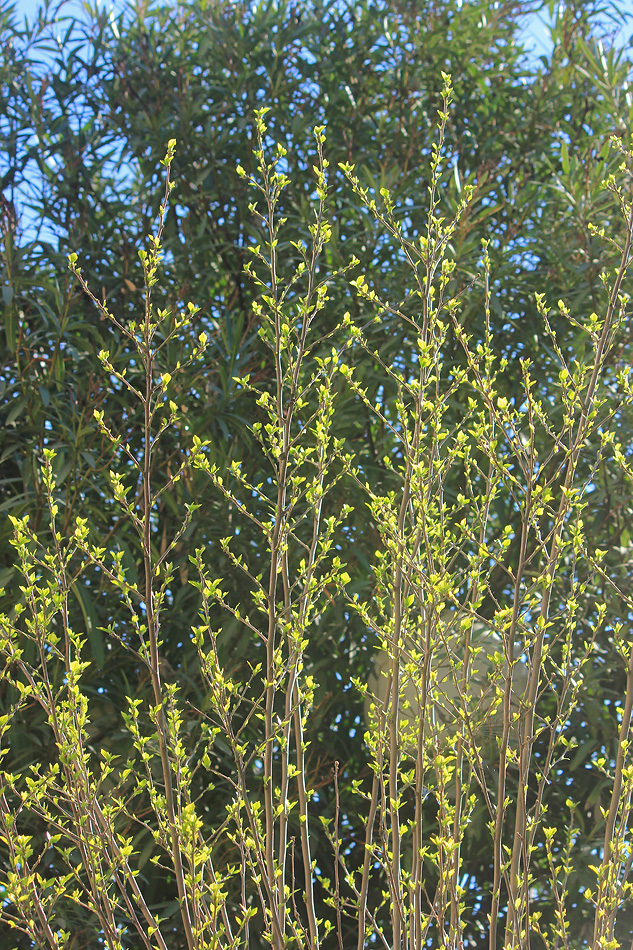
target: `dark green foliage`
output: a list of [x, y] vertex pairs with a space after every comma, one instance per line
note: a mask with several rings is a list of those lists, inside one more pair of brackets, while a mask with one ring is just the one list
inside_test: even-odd
[[[624, 229], [614, 195], [599, 186], [621, 161], [607, 141], [633, 127], [629, 52], [612, 46], [597, 3], [567, 2], [554, 16], [552, 52], [535, 65], [518, 44], [519, 23], [535, 3], [443, 2], [210, 2], [191, 0], [174, 4], [142, 3], [115, 17], [99, 10], [83, 23], [63, 15], [22, 27], [11, 5], [2, 4], [0, 77], [1, 225], [4, 302], [0, 386], [0, 584], [7, 614], [20, 598], [7, 516], [30, 513], [32, 527], [47, 536], [40, 468], [44, 448], [55, 448], [60, 530], [67, 534], [78, 515], [87, 519], [92, 541], [121, 552], [130, 581], [143, 573], [133, 526], [110, 501], [110, 449], [92, 414], [101, 409], [111, 429], [138, 448], [138, 422], [123, 386], [103, 375], [97, 354], [104, 348], [132, 383], [142, 376], [133, 354], [67, 273], [67, 253], [77, 252], [89, 287], [124, 324], [137, 318], [144, 282], [138, 254], [155, 222], [166, 142], [176, 138], [175, 193], [164, 236], [165, 264], [156, 303], [177, 313], [190, 299], [199, 307], [193, 329], [210, 337], [204, 358], [176, 380], [169, 397], [185, 410], [181, 424], [166, 435], [154, 459], [155, 480], [172, 476], [193, 433], [211, 443], [210, 460], [224, 473], [238, 459], [248, 480], [266, 484], [269, 471], [250, 427], [262, 414], [239, 376], [273, 389], [274, 367], [258, 333], [257, 288], [245, 270], [248, 246], [261, 239], [247, 182], [235, 169], [255, 173], [253, 113], [270, 105], [270, 140], [287, 147], [290, 184], [282, 197], [281, 278], [289, 279], [299, 257], [292, 242], [305, 238], [313, 217], [313, 125], [326, 124], [333, 236], [321, 265], [324, 273], [345, 266], [356, 255], [372, 289], [406, 314], [418, 311], [412, 276], [400, 248], [359, 204], [338, 164], [350, 161], [371, 197], [389, 188], [408, 234], [420, 233], [426, 223], [431, 149], [445, 70], [452, 74], [456, 100], [447, 126], [446, 163], [454, 168], [441, 193], [443, 215], [455, 214], [464, 185], [475, 184], [475, 197], [451, 242], [457, 262], [448, 291], [456, 297], [478, 279], [482, 238], [490, 241], [494, 346], [517, 370], [503, 394], [512, 403], [520, 391], [519, 357], [529, 357], [541, 394], [553, 400], [560, 387], [551, 341], [543, 335], [534, 293], [545, 292], [552, 308], [561, 297], [583, 320], [604, 299], [599, 271], [616, 267], [621, 255], [591, 232], [592, 223], [620, 243]], [[353, 865], [362, 831], [344, 787], [350, 776], [369, 784], [361, 704], [350, 678], [368, 675], [370, 636], [335, 590], [307, 657], [317, 685], [309, 732], [307, 784], [318, 790], [317, 813], [333, 817], [333, 763], [340, 762], [341, 807]], [[171, 555], [175, 568], [163, 638], [167, 677], [178, 681], [194, 715], [207, 702], [190, 633], [198, 605], [189, 555], [203, 546], [208, 567], [247, 613], [250, 595], [219, 543], [240, 515], [194, 468], [160, 497], [152, 542], [160, 554], [177, 529], [186, 503], [201, 506]], [[148, 696], [150, 679], [126, 649], [125, 614], [98, 570], [76, 581], [72, 623], [86, 631], [93, 664], [86, 676], [99, 710], [92, 742], [126, 758], [129, 738], [113, 729], [127, 696]], [[601, 787], [589, 758], [595, 749], [612, 757], [617, 741], [616, 703], [626, 678], [606, 629], [602, 657], [574, 715], [578, 750], [561, 768], [561, 786], [549, 789], [549, 811], [559, 819], [569, 794], [578, 802], [588, 865], [594, 862], [604, 834]], [[584, 519], [596, 545], [606, 550], [604, 571], [624, 589], [631, 579], [631, 487], [607, 455], [585, 478], [593, 485]], [[323, 319], [322, 355], [342, 342], [328, 337], [347, 310], [385, 363], [413, 371], [416, 334], [391, 312], [372, 323], [375, 313], [342, 277], [332, 287]], [[345, 390], [337, 406], [336, 432], [355, 450], [360, 467], [374, 486], [391, 487], [400, 449], [388, 430]], [[348, 485], [327, 498], [326, 515], [338, 514], [345, 500], [356, 506], [338, 541], [354, 593], [369, 597], [370, 571], [381, 538], [360, 494]], [[489, 904], [489, 868], [479, 860], [481, 825], [474, 820], [463, 855], [474, 907], [469, 946], [488, 947], [480, 926]], [[136, 836], [148, 902], [176, 921], [174, 885], [149, 864], [152, 838], [141, 825]], [[221, 658], [246, 678], [259, 653], [245, 626], [226, 614]], [[46, 759], [47, 726], [30, 706], [10, 752], [13, 764]], [[389, 419], [396, 397], [378, 360], [359, 350], [353, 353], [358, 378]], [[606, 600], [613, 620], [629, 620], [616, 586], [605, 581], [604, 589], [588, 589], [578, 623], [588, 625]], [[631, 340], [625, 333], [609, 364], [603, 413], [618, 405], [617, 372], [631, 362]], [[571, 363], [582, 345], [575, 325], [556, 309], [550, 318], [561, 352]], [[210, 822], [223, 813], [233, 791], [226, 780], [207, 790], [202, 772], [199, 793]], [[511, 564], [519, 545], [518, 515], [504, 498], [492, 504], [491, 520], [500, 538], [506, 525], [517, 527], [507, 558]], [[484, 291], [462, 314], [463, 328], [477, 339], [485, 335]], [[187, 358], [192, 337], [175, 335], [160, 354], [166, 369]], [[326, 836], [315, 831], [314, 858], [326, 877], [335, 875]], [[231, 549], [254, 559], [255, 534], [245, 519]], [[508, 582], [501, 569], [492, 578], [483, 614], [491, 615]], [[616, 437], [631, 454], [631, 421], [629, 409], [614, 415]], [[463, 348], [450, 332], [443, 361], [456, 369], [465, 364]], [[545, 918], [554, 913], [545, 868], [535, 883]], [[76, 947], [97, 948], [97, 936], [75, 920]], [[462, 425], [468, 409], [456, 399], [450, 406], [452, 427]], [[560, 461], [546, 434], [541, 453], [554, 472]], [[573, 946], [590, 945], [579, 909]], [[590, 878], [586, 867], [577, 867], [570, 887], [579, 891]], [[226, 774], [229, 750], [217, 741], [218, 773]], [[444, 486], [451, 499], [464, 490], [465, 474]], [[619, 918], [620, 936], [629, 938], [633, 925], [628, 911]], [[553, 600], [563, 605], [570, 591], [561, 575]], [[13, 703], [10, 687], [0, 683], [0, 705]], [[226, 842], [226, 864], [237, 858]], [[555, 700], [544, 695], [542, 715]], [[344, 946], [355, 939], [352, 920]]]

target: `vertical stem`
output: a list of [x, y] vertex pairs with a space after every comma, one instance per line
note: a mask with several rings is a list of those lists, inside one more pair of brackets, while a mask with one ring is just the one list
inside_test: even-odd
[[[280, 853], [278, 876], [275, 867], [275, 836], [273, 769], [273, 755], [276, 732], [273, 722], [275, 697], [277, 689], [275, 681], [275, 666], [277, 619], [276, 600], [279, 574], [283, 569], [283, 533], [285, 529], [287, 475], [289, 436], [284, 404], [284, 379], [281, 358], [281, 334], [276, 267], [275, 221], [274, 212], [276, 198], [263, 154], [261, 126], [258, 132], [260, 163], [267, 205], [267, 226], [268, 230], [270, 293], [274, 309], [274, 345], [276, 417], [282, 440], [281, 453], [277, 461], [277, 496], [275, 510], [275, 522], [270, 547], [270, 565], [268, 591], [268, 629], [266, 641], [266, 691], [265, 714], [264, 791], [265, 817], [265, 857], [268, 879], [276, 895], [275, 906], [271, 908], [273, 919], [278, 921], [279, 931], [274, 930], [274, 950], [282, 950], [286, 926], [285, 889], [285, 877], [286, 855]], [[280, 789], [282, 809], [287, 808], [287, 767], [286, 763]], [[288, 749], [282, 749], [282, 760], [288, 756]]]
[[400, 652], [403, 641], [404, 612], [403, 608], [404, 590], [404, 580], [403, 567], [405, 536], [404, 528], [410, 497], [411, 459], [407, 457], [407, 468], [397, 523], [397, 535], [400, 548], [395, 567], [393, 588], [394, 610], [393, 654], [391, 660], [391, 699], [389, 715], [389, 777], [388, 781], [392, 855], [391, 860], [390, 886], [392, 893], [392, 925], [393, 929], [392, 944], [393, 950], [402, 950], [402, 928], [404, 921], [401, 880], [401, 841], [399, 808], [398, 771], [400, 758], [399, 739], [400, 725], [399, 718]]
[[597, 948], [599, 939], [609, 942], [613, 940], [613, 933], [615, 906], [608, 915], [604, 914], [601, 919], [600, 909], [607, 889], [608, 871], [612, 854], [612, 845], [617, 814], [622, 802], [621, 798], [625, 760], [625, 750], [628, 740], [633, 712], [633, 648], [629, 655], [625, 704], [619, 732], [614, 781], [609, 809], [606, 820], [603, 849], [603, 858], [601, 864], [594, 922], [594, 944]]
[[503, 827], [506, 813], [505, 790], [511, 709], [512, 665], [514, 649], [514, 634], [518, 620], [521, 587], [526, 563], [531, 503], [531, 489], [529, 486], [526, 501], [526, 509], [523, 516], [519, 555], [514, 588], [513, 610], [507, 646], [507, 659], [508, 673], [504, 687], [503, 708], [503, 730], [499, 754], [497, 800], [497, 807], [493, 843], [493, 887], [490, 918], [489, 950], [496, 950], [503, 857]]
[[[282, 449], [278, 469], [278, 492], [275, 529], [272, 548], [276, 556], [271, 561], [271, 576], [269, 586], [269, 645], [274, 632], [271, 622], [271, 595], [273, 606], [277, 580], [272, 575], [273, 563], [281, 556], [281, 569], [284, 597], [284, 612], [288, 632], [289, 670], [286, 686], [284, 728], [282, 737], [280, 804], [277, 881], [277, 899], [281, 927], [284, 934], [286, 923], [286, 880], [289, 795], [289, 765], [291, 721], [294, 727], [296, 754], [301, 846], [304, 869], [306, 905], [312, 950], [319, 946], [318, 924], [315, 907], [309, 834], [308, 799], [305, 771], [305, 748], [301, 705], [298, 682], [302, 661], [301, 647], [293, 640], [291, 590], [287, 550], [289, 510], [286, 499], [290, 458], [291, 437], [309, 328], [312, 318], [315, 270], [322, 245], [322, 228], [324, 216], [324, 198], [320, 197], [313, 233], [311, 260], [307, 271], [308, 285], [302, 302], [303, 320], [295, 357], [289, 356], [289, 370], [285, 373], [282, 361], [281, 303], [279, 299], [276, 271], [277, 249], [277, 227], [274, 216], [275, 202], [265, 164], [262, 164], [268, 209], [268, 236], [270, 251], [270, 284], [275, 316], [276, 417], [281, 430]], [[311, 545], [303, 578], [303, 594], [300, 599], [297, 624], [300, 638], [311, 601], [311, 585], [315, 567], [321, 523], [323, 486], [326, 469], [326, 448], [323, 442], [319, 447], [319, 475], [317, 481], [320, 494], [314, 509]], [[317, 136], [320, 175], [323, 173], [322, 139]], [[284, 398], [288, 377], [290, 382], [287, 404]], [[272, 749], [269, 765], [272, 773]], [[268, 654], [274, 658], [274, 647]], [[269, 704], [267, 695], [267, 724]]]
[[[571, 504], [570, 493], [581, 449], [589, 430], [589, 414], [594, 401], [597, 384], [613, 322], [621, 286], [628, 266], [633, 234], [633, 205], [632, 201], [627, 224], [627, 235], [622, 252], [620, 266], [611, 293], [602, 331], [596, 346], [593, 369], [582, 406], [575, 439], [569, 456], [560, 503], [553, 532], [546, 572], [551, 579], [550, 586], [544, 591], [540, 613], [541, 625], [534, 647], [527, 689], [524, 724], [526, 729], [522, 734], [519, 769], [519, 786], [509, 878], [510, 889], [505, 941], [506, 947], [515, 946], [515, 939], [520, 928], [514, 901], [518, 896], [518, 884], [520, 857], [524, 850], [527, 834], [526, 824], [527, 814], [526, 796], [534, 731], [535, 704], [539, 686], [545, 626], [548, 619], [552, 585], [558, 563], [563, 526]], [[523, 867], [523, 872], [526, 876], [529, 868]]]
[[340, 854], [339, 835], [339, 824], [340, 804], [338, 780], [339, 763], [337, 760], [334, 764], [335, 806], [334, 838], [335, 846], [335, 893], [334, 897], [336, 904], [336, 925], [339, 950], [344, 950], [343, 943], [341, 913], [341, 901], [339, 871]]
[[164, 226], [165, 211], [169, 192], [169, 166], [168, 164], [165, 200], [161, 209], [158, 232], [152, 244], [146, 267], [145, 283], [146, 287], [144, 320], [142, 328], [143, 336], [140, 348], [143, 358], [145, 374], [145, 391], [142, 399], [144, 415], [143, 424], [142, 493], [143, 500], [142, 527], [142, 542], [145, 589], [145, 606], [150, 658], [150, 675], [156, 711], [156, 724], [168, 822], [172, 847], [172, 857], [181, 914], [188, 950], [196, 950], [198, 942], [193, 932], [189, 902], [186, 887], [176, 812], [176, 806], [168, 747], [169, 739], [159, 662], [159, 613], [154, 604], [154, 566], [151, 547], [151, 515], [153, 504], [151, 481], [152, 451], [152, 403], [154, 391], [154, 366], [151, 291], [153, 272], [158, 264], [160, 243]]
[[413, 877], [412, 928], [410, 938], [413, 950], [422, 950], [422, 899], [423, 883], [422, 879], [423, 865], [422, 852], [423, 830], [423, 818], [422, 809], [424, 797], [425, 768], [424, 755], [425, 730], [430, 679], [432, 651], [430, 632], [430, 618], [427, 617], [424, 627], [426, 640], [424, 654], [424, 664], [421, 687], [422, 703], [419, 713], [420, 717], [417, 740], [415, 776], [415, 823], [412, 872]]
[[362, 881], [360, 889], [359, 906], [357, 950], [364, 950], [365, 946], [367, 908], [367, 900], [371, 867], [371, 857], [373, 838], [373, 832], [378, 804], [379, 786], [378, 775], [374, 774], [372, 785], [372, 790], [369, 810], [367, 819]]

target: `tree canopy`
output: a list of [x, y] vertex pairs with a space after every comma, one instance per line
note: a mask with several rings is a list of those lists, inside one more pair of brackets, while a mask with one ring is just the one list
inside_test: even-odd
[[[394, 617], [418, 643], [449, 641], [458, 617], [499, 629], [509, 666], [506, 620], [524, 664], [541, 664], [539, 615], [548, 649], [535, 689], [531, 769], [549, 777], [522, 785], [520, 755], [506, 785], [511, 801], [544, 809], [553, 832], [536, 851], [525, 892], [542, 914], [532, 946], [598, 947], [588, 897], [602, 860], [630, 680], [631, 471], [630, 336], [626, 275], [631, 179], [613, 137], [626, 141], [633, 124], [630, 50], [618, 31], [627, 20], [617, 4], [458, 0], [436, 3], [180, 0], [131, 4], [116, 14], [95, 6], [79, 20], [49, 6], [22, 25], [16, 4], [2, 3], [0, 222], [3, 274], [0, 491], [0, 609], [29, 670], [41, 662], [36, 636], [22, 625], [30, 594], [13, 542], [18, 534], [23, 562], [48, 550], [67, 573], [65, 608], [49, 629], [73, 629], [86, 639], [81, 688], [90, 707], [84, 743], [96, 762], [120, 757], [104, 787], [126, 786], [157, 697], [157, 681], [178, 694], [180, 753], [191, 766], [189, 793], [232, 908], [246, 902], [229, 870], [247, 862], [247, 847], [234, 828], [236, 742], [217, 709], [224, 702], [245, 748], [244, 790], [261, 803], [284, 767], [284, 741], [296, 752], [305, 729], [304, 786], [285, 820], [299, 932], [317, 918], [339, 921], [323, 944], [355, 945], [366, 820], [381, 743], [366, 737], [365, 691], [377, 646], [387, 651]], [[507, 913], [487, 824], [498, 806], [477, 782], [477, 767], [495, 789], [499, 742], [475, 754], [460, 857], [464, 947], [491, 947], [488, 917]], [[164, 923], [170, 950], [195, 946], [183, 917], [177, 870], [154, 860], [168, 840], [151, 796], [163, 787], [154, 768], [169, 755], [158, 742], [144, 788], [132, 784], [116, 829], [131, 842], [147, 908]], [[44, 705], [20, 691], [17, 658], [4, 646], [0, 702], [11, 723], [2, 836], [27, 779], [64, 759]], [[267, 648], [255, 621], [285, 507], [293, 511], [283, 556], [305, 566], [273, 587], [271, 614], [282, 639], [292, 629], [281, 665], [284, 675], [309, 678], [285, 709], [269, 692], [254, 693]], [[395, 944], [393, 863], [432, 891], [443, 872], [437, 861], [394, 854], [396, 835], [367, 885], [368, 941]], [[403, 760], [402, 826], [448, 828], [449, 779], [424, 796]], [[128, 587], [144, 591], [150, 563], [161, 570], [160, 669], [135, 644], [149, 623], [146, 598], [132, 609]], [[97, 948], [105, 939], [89, 902], [58, 899], [59, 930], [72, 934], [67, 946]], [[539, 8], [552, 14], [551, 52], [533, 61], [519, 43], [520, 24]], [[16, 932], [13, 896], [0, 909], [0, 932], [17, 947], [55, 946], [52, 937]], [[569, 933], [553, 943], [562, 897], [551, 880], [553, 867], [562, 868]], [[44, 855], [50, 822], [36, 807], [29, 812], [36, 853]], [[612, 913], [615, 938], [631, 939], [633, 918], [623, 899]], [[304, 795], [311, 799], [310, 871], [300, 857]], [[281, 501], [278, 472], [291, 447], [299, 453]], [[73, 863], [59, 846], [44, 861], [52, 876]], [[421, 946], [449, 946], [438, 916]], [[246, 940], [258, 946], [267, 926], [260, 906]], [[152, 436], [147, 407], [154, 398], [166, 422]], [[50, 682], [63, 692], [69, 675], [59, 657]], [[259, 716], [280, 733], [259, 748]], [[276, 455], [274, 440], [291, 418], [297, 427]], [[211, 653], [229, 691], [214, 693]], [[173, 192], [164, 197], [165, 152], [168, 156]], [[121, 947], [145, 946], [131, 928]], [[420, 541], [425, 518], [440, 534]], [[149, 240], [160, 220], [160, 250]], [[552, 745], [564, 726], [565, 748]], [[423, 653], [406, 661], [424, 668]]]

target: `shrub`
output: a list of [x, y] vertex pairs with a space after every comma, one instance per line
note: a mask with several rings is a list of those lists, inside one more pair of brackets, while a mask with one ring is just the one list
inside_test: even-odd
[[[175, 142], [164, 159], [168, 179], [155, 233], [141, 253], [145, 309], [136, 320], [117, 316], [86, 281], [74, 253], [69, 269], [121, 344], [99, 354], [105, 379], [124, 396], [127, 418], [95, 406], [96, 424], [111, 448], [110, 496], [102, 500], [130, 524], [142, 570], [133, 578], [123, 549], [98, 538], [81, 515], [62, 532], [55, 450], [44, 445], [40, 471], [50, 524], [34, 529], [27, 516], [11, 516], [22, 596], [0, 619], [3, 672], [10, 699], [0, 720], [4, 763], [0, 791], [0, 818], [5, 859], [1, 919], [26, 936], [27, 945], [186, 948], [254, 946], [521, 947], [617, 947], [626, 928], [630, 855], [628, 828], [633, 782], [628, 738], [633, 702], [633, 650], [626, 626], [601, 595], [603, 585], [615, 590], [620, 611], [633, 606], [608, 569], [584, 517], [597, 469], [608, 462], [630, 482], [631, 466], [617, 433], [632, 399], [628, 369], [613, 369], [630, 299], [624, 289], [633, 234], [633, 212], [623, 187], [632, 154], [613, 138], [622, 165], [604, 184], [620, 204], [626, 231], [617, 272], [603, 273], [604, 302], [587, 316], [556, 302], [558, 319], [572, 323], [577, 340], [572, 354], [559, 345], [545, 291], [536, 298], [550, 359], [539, 386], [528, 354], [512, 365], [496, 352], [490, 250], [484, 241], [480, 271], [460, 294], [451, 294], [452, 240], [476, 190], [466, 184], [453, 217], [440, 216], [444, 138], [453, 91], [444, 73], [437, 138], [430, 157], [428, 204], [419, 230], [387, 189], [365, 188], [351, 163], [340, 165], [352, 192], [409, 270], [398, 301], [383, 296], [353, 257], [337, 270], [329, 266], [328, 168], [325, 129], [316, 127], [310, 226], [304, 237], [285, 246], [281, 203], [290, 179], [286, 149], [271, 141], [263, 109], [256, 114], [255, 171], [238, 170], [256, 196], [251, 206], [260, 233], [246, 268], [255, 288], [253, 308], [271, 372], [235, 380], [257, 407], [250, 423], [264, 474], [255, 482], [238, 459], [221, 469], [205, 441], [187, 426], [186, 391], [178, 384], [205, 355], [209, 336], [194, 332], [195, 305], [176, 312], [156, 306]], [[389, 658], [384, 702], [366, 724], [367, 767], [355, 776], [352, 762], [331, 761], [317, 782], [311, 756], [319, 642], [327, 612], [360, 626], [362, 651]], [[111, 620], [100, 632], [129, 656], [136, 678], [149, 680], [149, 694], [131, 686], [120, 714], [109, 711], [122, 738], [113, 753], [97, 732], [103, 693], [89, 688], [86, 630], [71, 620], [73, 591], [97, 578], [106, 586]], [[219, 545], [239, 587], [210, 568], [208, 547], [189, 549], [189, 582], [199, 593], [198, 619], [183, 635], [196, 647], [200, 687], [197, 704], [163, 652], [163, 625], [178, 624], [173, 555], [210, 497], [225, 520]], [[626, 691], [608, 712], [619, 732], [613, 749], [592, 749], [586, 760], [603, 779], [603, 821], [587, 828], [573, 770], [582, 737], [576, 715], [606, 653], [626, 671]], [[383, 431], [384, 477], [377, 478], [341, 434], [351, 406], [362, 406]], [[181, 525], [166, 538], [156, 516], [160, 498], [194, 473], [207, 479], [205, 493], [185, 504]], [[46, 761], [22, 763], [7, 744], [33, 706], [40, 709], [49, 749]], [[368, 584], [356, 590], [345, 561], [354, 543], [356, 519], [370, 518], [377, 541]], [[371, 333], [386, 317], [407, 327], [415, 348], [406, 361], [384, 356]], [[365, 321], [325, 319], [330, 291], [338, 282], [362, 303]], [[499, 647], [488, 655], [486, 703], [482, 707], [477, 634], [485, 623]], [[368, 664], [351, 659], [339, 681], [366, 697]], [[155, 470], [157, 447], [176, 432], [180, 459], [169, 471]], [[460, 315], [475, 298], [484, 312], [481, 335], [464, 326]], [[367, 359], [381, 368], [379, 395], [368, 393], [361, 370]], [[462, 348], [463, 361], [445, 363], [448, 335]], [[154, 874], [164, 883], [160, 902], [146, 897]], [[229, 640], [237, 629], [246, 645], [238, 657]], [[498, 724], [492, 735], [480, 727], [491, 715]]]

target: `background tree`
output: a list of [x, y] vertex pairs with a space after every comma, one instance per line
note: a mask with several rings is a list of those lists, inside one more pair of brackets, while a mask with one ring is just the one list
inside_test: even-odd
[[[370, 287], [405, 314], [415, 312], [414, 284], [400, 248], [354, 200], [338, 162], [352, 162], [369, 198], [388, 187], [408, 229], [419, 232], [426, 218], [429, 163], [444, 69], [452, 73], [456, 99], [445, 132], [446, 161], [455, 169], [441, 191], [442, 214], [455, 214], [466, 184], [476, 190], [450, 241], [458, 263], [446, 292], [458, 297], [478, 271], [482, 237], [490, 242], [495, 353], [511, 363], [528, 354], [539, 390], [553, 400], [560, 384], [551, 341], [543, 336], [534, 294], [546, 289], [549, 300], [565, 299], [574, 314], [599, 310], [601, 269], [613, 270], [619, 258], [590, 230], [600, 223], [616, 242], [624, 239], [617, 198], [599, 187], [620, 160], [606, 149], [609, 136], [631, 127], [630, 59], [612, 44], [597, 4], [566, 4], [555, 13], [552, 54], [531, 65], [516, 39], [529, 4], [281, 4], [190, 4], [129, 8], [117, 18], [98, 10], [84, 23], [40, 20], [23, 30], [9, 4], [3, 8], [3, 133], [7, 162], [3, 174], [4, 317], [2, 507], [13, 516], [29, 511], [34, 530], [47, 534], [40, 465], [44, 448], [54, 448], [63, 534], [79, 515], [87, 518], [94, 541], [119, 550], [131, 581], [143, 575], [131, 521], [110, 502], [109, 446], [91, 413], [99, 408], [115, 433], [135, 444], [139, 421], [121, 381], [102, 375], [97, 353], [107, 348], [114, 368], [127, 367], [131, 382], [141, 373], [124, 342], [66, 272], [66, 254], [78, 250], [88, 285], [123, 322], [136, 319], [144, 285], [137, 251], [152, 228], [167, 138], [177, 139], [175, 202], [163, 236], [165, 263], [157, 303], [177, 313], [189, 299], [199, 305], [193, 328], [209, 335], [205, 358], [175, 380], [172, 399], [187, 411], [154, 453], [154, 472], [170, 478], [192, 433], [209, 441], [220, 472], [237, 459], [253, 485], [264, 476], [264, 458], [250, 427], [262, 412], [237, 376], [273, 390], [274, 370], [261, 338], [257, 288], [244, 272], [248, 246], [261, 238], [246, 177], [255, 170], [253, 112], [263, 103], [271, 106], [269, 137], [287, 148], [291, 181], [280, 199], [285, 218], [280, 253], [291, 272], [313, 211], [312, 125], [327, 123], [332, 235], [315, 276], [346, 265], [355, 255]], [[325, 818], [333, 813], [332, 768], [340, 761], [342, 808], [352, 841], [357, 832], [343, 780], [350, 774], [368, 778], [360, 701], [350, 677], [369, 671], [372, 641], [364, 624], [333, 591], [307, 658], [317, 683], [307, 770]], [[391, 311], [376, 324], [372, 307], [342, 279], [330, 289], [323, 327], [323, 354], [346, 309], [367, 334], [368, 350], [354, 352], [355, 376], [382, 410], [381, 418], [356, 404], [351, 389], [341, 387], [335, 425], [376, 489], [394, 488], [402, 451], [389, 429], [398, 392], [371, 351], [406, 375], [415, 371], [416, 333]], [[199, 546], [211, 552], [210, 568], [246, 608], [243, 578], [220, 543], [226, 532], [227, 501], [208, 490], [202, 472], [190, 470], [160, 497], [153, 544], [163, 554], [185, 504], [206, 499], [174, 551], [173, 608], [163, 632], [166, 675], [182, 684], [193, 707], [204, 708], [206, 689], [188, 633], [198, 608], [189, 554]], [[104, 636], [102, 628], [125, 629], [124, 611], [112, 604], [102, 572], [94, 570], [72, 586], [71, 608], [88, 635], [94, 662], [87, 676], [102, 718], [93, 715], [93, 743], [125, 755], [130, 741], [115, 724], [127, 696], [146, 697], [151, 681], [120, 638]], [[614, 753], [624, 671], [606, 634], [601, 655], [575, 713], [578, 750], [565, 768], [573, 778], [590, 865], [603, 835], [601, 784], [589, 762], [592, 752]], [[623, 470], [604, 453], [597, 468], [586, 471], [592, 487], [586, 520], [605, 554], [605, 577], [628, 579], [630, 492]], [[379, 531], [359, 494], [340, 541], [354, 594], [369, 598]], [[46, 723], [30, 706], [12, 740], [12, 758], [22, 764], [51, 756]], [[225, 615], [225, 662], [247, 675], [251, 636], [237, 618]], [[589, 624], [605, 599], [614, 618], [626, 619], [629, 608], [608, 580], [603, 589], [587, 590], [579, 623]], [[561, 312], [549, 315], [561, 351], [569, 361], [585, 355], [583, 338]], [[485, 905], [487, 869], [474, 837], [466, 858], [474, 909]], [[20, 597], [9, 545], [9, 522], [2, 526], [4, 609], [9, 611]], [[631, 361], [627, 333], [610, 357], [608, 398], [618, 405], [618, 371]], [[175, 912], [174, 886], [154, 873], [148, 899], [167, 916]], [[499, 534], [513, 527], [508, 562], [518, 553], [518, 516], [498, 501], [491, 514]], [[486, 328], [481, 300], [470, 296], [460, 319], [465, 330], [482, 339]], [[480, 612], [488, 618], [507, 588], [503, 570], [495, 572]], [[166, 329], [165, 366], [184, 360], [187, 339]], [[468, 364], [460, 340], [449, 330], [442, 358], [457, 369]], [[242, 523], [230, 551], [252, 555], [255, 535]], [[521, 398], [519, 372], [499, 385], [512, 406]], [[325, 874], [332, 855], [324, 837], [315, 837], [315, 856]], [[137, 828], [135, 846], [148, 862], [153, 846], [148, 829]], [[630, 445], [628, 409], [614, 415], [622, 445]], [[219, 785], [208, 808], [214, 814], [228, 802], [229, 788]], [[464, 474], [455, 473], [444, 488], [449, 499], [464, 490]], [[468, 410], [456, 397], [447, 410], [455, 426]], [[552, 598], [562, 609], [570, 591], [560, 576]], [[541, 450], [555, 472], [559, 461], [543, 433]], [[578, 866], [570, 884], [579, 894], [589, 878]], [[549, 808], [563, 807], [568, 791], [553, 789]], [[340, 514], [342, 499], [330, 495], [325, 514]]]

